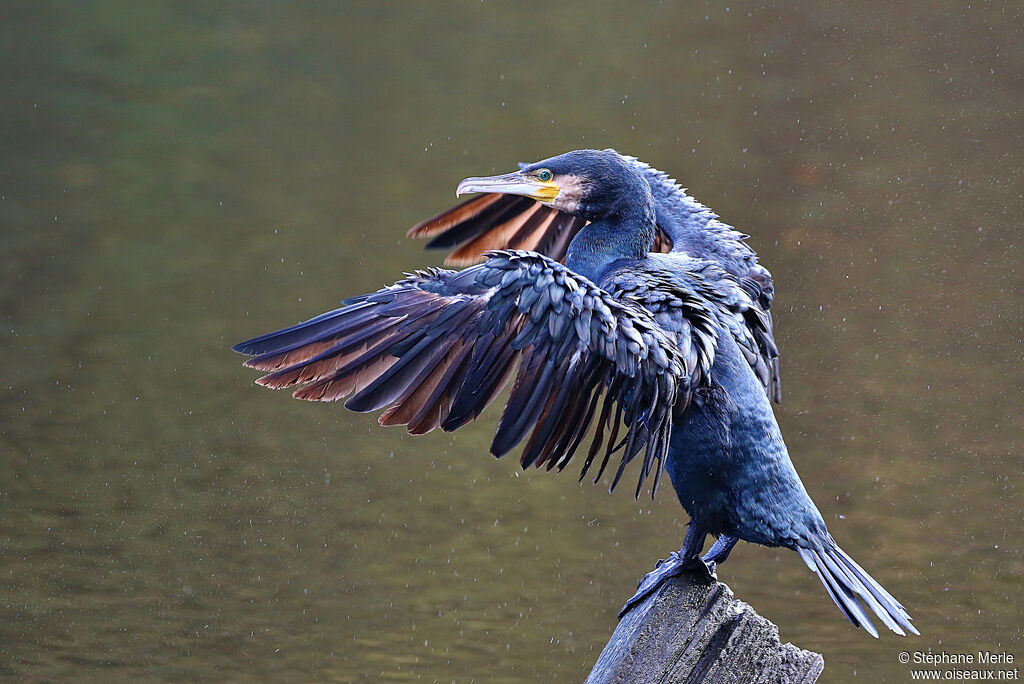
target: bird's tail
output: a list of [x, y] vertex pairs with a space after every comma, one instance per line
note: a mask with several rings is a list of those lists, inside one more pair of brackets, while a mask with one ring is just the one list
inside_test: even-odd
[[817, 574], [831, 598], [850, 621], [877, 638], [878, 633], [861, 604], [865, 605], [893, 632], [905, 637], [907, 631], [919, 635], [918, 631], [911, 623], [912, 619], [901, 604], [896, 600], [846, 553], [837, 546], [833, 545], [822, 550], [796, 549], [808, 567]]

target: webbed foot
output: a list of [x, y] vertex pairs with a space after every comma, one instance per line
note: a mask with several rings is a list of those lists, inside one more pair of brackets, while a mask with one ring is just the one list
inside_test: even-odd
[[714, 572], [714, 563], [707, 563], [699, 557], [694, 557], [685, 562], [680, 552], [676, 551], [671, 554], [668, 559], [659, 560], [655, 569], [644, 576], [633, 596], [627, 600], [618, 615], [620, 619], [636, 605], [640, 603], [660, 587], [663, 582], [686, 571], [693, 572], [705, 580], [716, 581], [717, 577]]

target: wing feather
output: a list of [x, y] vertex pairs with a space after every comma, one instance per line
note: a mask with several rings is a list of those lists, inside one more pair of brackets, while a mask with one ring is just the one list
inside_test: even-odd
[[406, 234], [410, 237], [422, 238], [433, 237], [453, 227], [473, 219], [486, 209], [494, 204], [502, 201], [507, 196], [496, 194], [481, 194], [461, 203], [454, 207], [438, 214], [410, 228]]
[[[346, 399], [345, 407], [358, 412], [382, 410], [381, 425], [406, 425], [413, 435], [435, 429], [454, 430], [477, 417], [511, 379], [513, 385], [491, 446], [492, 454], [502, 456], [524, 441], [521, 465], [563, 469], [591, 429], [603, 397], [594, 443], [583, 467], [584, 476], [599, 450], [604, 449], [602, 472], [613, 454], [622, 451], [613, 487], [630, 461], [645, 452], [636, 493], [647, 475], [660, 472], [667, 453], [673, 411], [678, 397], [688, 397], [696, 369], [644, 307], [619, 299], [549, 258], [525, 251], [488, 252], [488, 262], [462, 271], [430, 270], [416, 273], [371, 295], [356, 298], [347, 306], [301, 324], [236, 345], [235, 350], [256, 355], [248, 363], [269, 372], [258, 381], [272, 388], [295, 387], [296, 398], [323, 401]], [[626, 432], [621, 444], [616, 443], [621, 423]], [[602, 441], [608, 427], [610, 440]]]
[[[651, 252], [660, 253], [681, 252], [695, 258], [711, 260], [737, 279], [758, 310], [759, 317], [746, 317], [749, 334], [743, 332], [741, 344], [751, 337], [753, 355], [747, 358], [772, 401], [782, 401], [778, 351], [774, 341], [770, 308], [775, 294], [771, 273], [758, 263], [757, 254], [746, 244], [747, 236], [721, 221], [713, 211], [696, 200], [670, 176], [631, 156], [622, 155], [646, 179], [654, 197], [657, 220], [656, 240]], [[456, 248], [444, 261], [450, 265], [465, 266], [480, 262], [487, 250], [523, 249], [537, 252], [558, 261], [563, 260], [570, 241], [587, 222], [526, 198], [508, 195], [482, 194], [409, 229], [409, 236], [434, 238], [427, 248], [446, 249]]]

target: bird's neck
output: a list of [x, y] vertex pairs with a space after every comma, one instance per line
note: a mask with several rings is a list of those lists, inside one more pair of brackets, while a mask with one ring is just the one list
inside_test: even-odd
[[644, 259], [653, 247], [655, 236], [655, 216], [652, 202], [624, 207], [621, 211], [588, 224], [574, 237], [567, 250], [566, 265], [571, 270], [596, 282], [611, 263], [622, 258]]

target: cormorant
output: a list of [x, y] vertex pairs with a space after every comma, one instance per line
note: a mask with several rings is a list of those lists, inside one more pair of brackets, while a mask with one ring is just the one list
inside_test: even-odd
[[[604, 447], [597, 479], [615, 452], [622, 452], [612, 489], [630, 461], [643, 452], [636, 493], [653, 472], [652, 496], [663, 467], [691, 520], [682, 548], [645, 577], [623, 613], [671, 576], [690, 569], [710, 575], [739, 539], [796, 550], [849, 620], [878, 637], [865, 608], [896, 634], [917, 633], [906, 610], [835, 543], [794, 469], [768, 399], [777, 386], [768, 305], [771, 298], [771, 277], [749, 280], [756, 258], [730, 259], [729, 250], [693, 249], [694, 244], [715, 242], [715, 235], [693, 235], [693, 224], [669, 221], [663, 213], [670, 190], [656, 202], [658, 172], [614, 151], [579, 150], [527, 165], [508, 175], [463, 180], [457, 192], [482, 192], [528, 199], [515, 210], [521, 214], [536, 202], [573, 217], [573, 236], [567, 242], [564, 265], [549, 256], [526, 250], [486, 251], [484, 262], [459, 271], [432, 269], [418, 271], [378, 292], [345, 300], [342, 307], [306, 322], [235, 345], [234, 350], [253, 356], [245, 364], [268, 373], [256, 381], [272, 388], [296, 387], [296, 398], [330, 401], [348, 397], [345, 407], [362, 412], [383, 409], [381, 425], [407, 425], [410, 433], [455, 429], [476, 418], [514, 374], [512, 389], [490, 450], [497, 457], [509, 452], [529, 434], [520, 463], [563, 469], [595, 423], [595, 434], [582, 466], [581, 480]], [[670, 253], [651, 253], [660, 232], [672, 244]], [[700, 555], [708, 533], [719, 537], [703, 560]]]

